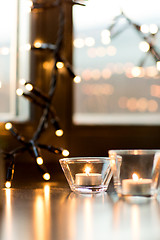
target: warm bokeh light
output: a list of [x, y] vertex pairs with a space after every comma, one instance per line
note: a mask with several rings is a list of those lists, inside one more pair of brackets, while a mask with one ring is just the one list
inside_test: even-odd
[[31, 8], [33, 6], [33, 2], [30, 0], [28, 0], [28, 6]]
[[91, 47], [95, 45], [95, 39], [92, 37], [89, 37], [85, 38], [85, 44], [87, 47]]
[[131, 73], [133, 77], [139, 77], [141, 74], [141, 67], [138, 67], [136, 66], [131, 69]]
[[110, 43], [111, 41], [110, 35], [111, 35], [109, 30], [106, 29], [102, 31], [101, 34], [101, 40], [102, 44], [106, 45]]
[[62, 69], [64, 67], [64, 63], [62, 62], [58, 62], [57, 61], [56, 66], [58, 69]]
[[148, 101], [148, 111], [151, 112], [156, 112], [158, 109], [158, 104], [155, 100], [152, 100]]
[[43, 68], [46, 70], [51, 70], [53, 66], [53, 60], [49, 60], [51, 61], [44, 61], [43, 64]]
[[147, 77], [151, 77], [151, 78], [156, 76], [157, 74], [157, 68], [154, 66], [150, 66], [145, 69], [146, 70], [145, 73], [146, 71], [146, 75]]
[[110, 69], [108, 68], [106, 68], [102, 70], [102, 77], [105, 79], [109, 79], [111, 77], [112, 73]]
[[80, 83], [81, 81], [81, 77], [79, 76], [75, 76], [73, 80], [75, 83]]
[[101, 37], [104, 38], [110, 37], [111, 35], [110, 31], [107, 29], [105, 29], [101, 31]]
[[145, 41], [141, 41], [139, 44], [139, 49], [143, 52], [148, 52], [150, 48], [150, 47], [149, 43]]
[[85, 44], [85, 41], [81, 38], [76, 38], [75, 40], [74, 38], [73, 44], [75, 48], [83, 48]]
[[33, 5], [33, 2], [31, 0], [27, 0], [29, 1], [26, 1], [26, 10], [29, 14], [31, 11], [31, 9]]
[[97, 96], [108, 95], [112, 95], [114, 91], [114, 87], [110, 84], [100, 84], [102, 85], [96, 84], [84, 84], [82, 88], [83, 94], [91, 96], [95, 96], [93, 95]]
[[97, 47], [96, 50], [96, 56], [99, 57], [103, 57], [107, 55], [108, 54], [108, 50], [104, 47]]
[[127, 101], [126, 105], [129, 111], [136, 111], [136, 105], [137, 101], [135, 97], [134, 99], [133, 96], [131, 99], [130, 97]]
[[69, 156], [69, 151], [65, 149], [62, 151], [62, 155], [65, 157]]
[[28, 82], [25, 86], [25, 87], [28, 91], [32, 91], [33, 89], [33, 85], [29, 83]]
[[149, 31], [149, 26], [146, 24], [142, 24], [140, 27], [140, 31], [144, 33], [148, 33]]
[[138, 99], [137, 104], [137, 110], [140, 112], [145, 112], [146, 111], [148, 106], [148, 102], [146, 98], [142, 97], [143, 98]]
[[150, 23], [149, 28], [151, 34], [156, 34], [158, 31], [158, 26], [155, 24], [151, 24]]
[[92, 79], [96, 80], [100, 79], [101, 75], [101, 73], [99, 69], [93, 69], [91, 73], [91, 75]]
[[22, 96], [23, 94], [23, 90], [20, 88], [19, 87], [16, 91], [16, 93], [18, 96]]
[[28, 42], [25, 46], [25, 50], [27, 51], [31, 50], [31, 44], [29, 43]]
[[0, 80], [0, 88], [2, 88], [2, 82]]
[[101, 40], [102, 44], [107, 45], [111, 42], [111, 38], [109, 37], [105, 37], [107, 38], [102, 38]]
[[5, 186], [6, 188], [10, 188], [11, 186], [11, 182], [10, 181], [6, 181]]
[[43, 173], [43, 179], [47, 181], [50, 179], [50, 174], [49, 173], [45, 173], [44, 175]]
[[21, 85], [25, 85], [26, 81], [26, 80], [22, 78], [22, 79], [19, 80], [19, 82]]
[[154, 84], [150, 86], [150, 92], [151, 96], [155, 97], [160, 98], [160, 86], [158, 85], [154, 85]]
[[107, 54], [110, 56], [115, 56], [117, 52], [117, 51], [116, 47], [112, 46], [108, 46], [110, 47], [107, 47]]
[[10, 130], [12, 127], [12, 123], [8, 122], [5, 124], [5, 129], [8, 130]]
[[63, 130], [61, 129], [59, 129], [55, 131], [55, 135], [59, 137], [61, 137], [63, 134]]
[[159, 72], [160, 70], [160, 61], [157, 61], [156, 63], [156, 67]]
[[41, 41], [37, 40], [34, 42], [34, 47], [36, 48], [40, 48], [42, 45]]
[[36, 161], [38, 165], [42, 165], [43, 163], [43, 158], [42, 157], [38, 157], [37, 156]]

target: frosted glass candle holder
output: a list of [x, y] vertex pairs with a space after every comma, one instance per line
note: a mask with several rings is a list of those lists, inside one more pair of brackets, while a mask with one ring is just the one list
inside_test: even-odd
[[80, 193], [97, 193], [102, 192], [107, 190], [112, 174], [110, 166], [110, 162], [109, 158], [101, 157], [79, 157], [75, 158], [64, 158], [59, 160], [61, 166], [63, 170], [65, 176], [72, 191]]
[[150, 197], [156, 197], [158, 189], [159, 182], [160, 162], [160, 150], [143, 150], [137, 149], [139, 150], [109, 150], [109, 155], [111, 163], [111, 168], [113, 173], [114, 181], [114, 186], [116, 191], [119, 196], [123, 196], [125, 197], [129, 196]]

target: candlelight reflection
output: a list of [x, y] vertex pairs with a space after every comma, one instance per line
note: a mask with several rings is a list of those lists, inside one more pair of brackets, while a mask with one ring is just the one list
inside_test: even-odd
[[6, 198], [6, 205], [5, 210], [6, 214], [5, 225], [6, 231], [5, 229], [6, 233], [6, 240], [10, 240], [12, 236], [11, 237], [12, 227], [12, 215], [11, 200], [11, 189], [6, 189], [5, 192], [6, 190], [5, 194]]
[[45, 231], [44, 226], [45, 228], [44, 223], [45, 225], [44, 216], [44, 204], [42, 196], [38, 195], [37, 195], [35, 203], [34, 212], [34, 221], [35, 229], [34, 227], [35, 231], [35, 240], [38, 239], [36, 240], [41, 240], [45, 239]]
[[51, 216], [50, 201], [50, 187], [47, 183], [44, 187], [44, 203], [45, 219], [45, 235], [46, 239], [49, 239], [51, 226]]
[[140, 237], [140, 211], [138, 206], [137, 205], [133, 205], [131, 209], [131, 227], [132, 235], [132, 239], [134, 239], [138, 240]]
[[36, 196], [34, 208], [34, 222], [35, 240], [42, 240], [49, 239], [50, 233], [50, 225], [51, 221], [50, 210], [50, 187], [49, 185], [45, 185], [44, 190], [44, 198], [43, 195], [39, 194]]
[[93, 228], [92, 221], [92, 213], [93, 215], [91, 200], [90, 198], [85, 198], [84, 201], [84, 230], [85, 234], [84, 235], [86, 240], [94, 239], [93, 238], [93, 234], [92, 236], [93, 231], [92, 226]]

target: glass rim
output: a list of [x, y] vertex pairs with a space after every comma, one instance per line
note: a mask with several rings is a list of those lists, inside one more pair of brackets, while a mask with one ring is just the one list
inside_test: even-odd
[[110, 155], [111, 154], [115, 153], [119, 155], [121, 154], [125, 155], [129, 154], [127, 155], [141, 155], [154, 154], [158, 152], [160, 153], [160, 149], [115, 149], [111, 150], [108, 151]]
[[110, 161], [110, 158], [108, 157], [71, 157], [69, 158], [63, 158], [59, 159], [60, 164], [61, 163], [66, 163], [64, 162], [69, 163], [80, 163], [89, 162], [87, 163], [91, 162], [94, 163], [103, 162]]

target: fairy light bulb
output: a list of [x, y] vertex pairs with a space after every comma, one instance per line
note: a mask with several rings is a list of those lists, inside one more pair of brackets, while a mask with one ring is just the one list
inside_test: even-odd
[[6, 188], [10, 188], [11, 186], [11, 182], [10, 181], [6, 181], [5, 186]]
[[31, 8], [33, 6], [33, 2], [30, 0], [28, 2], [28, 6]]
[[150, 24], [149, 28], [150, 30], [151, 35], [152, 34], [156, 34], [158, 31], [158, 26], [155, 24]]
[[19, 82], [21, 85], [25, 85], [26, 81], [26, 80], [22, 78], [22, 79], [19, 80]]
[[150, 44], [149, 43], [145, 41], [141, 41], [139, 45], [139, 49], [143, 52], [148, 52], [150, 48]]
[[37, 156], [36, 161], [38, 165], [42, 165], [43, 163], [43, 158], [42, 157], [38, 157]]
[[22, 96], [23, 94], [23, 90], [20, 88], [19, 87], [16, 91], [16, 93], [18, 96]]
[[61, 129], [59, 129], [55, 131], [56, 136], [61, 137], [63, 134], [63, 130]]
[[31, 49], [31, 45], [32, 44], [29, 43], [25, 44], [25, 48], [24, 46], [25, 51], [30, 51]]
[[139, 77], [141, 73], [141, 67], [135, 66], [134, 66], [131, 71], [132, 76], [135, 77]]
[[25, 87], [28, 91], [32, 91], [33, 89], [33, 85], [29, 83], [28, 82], [25, 86]]
[[62, 151], [62, 155], [65, 157], [67, 157], [69, 155], [69, 151], [65, 149]]
[[5, 129], [8, 130], [10, 130], [12, 127], [12, 123], [8, 122], [5, 124]]
[[57, 61], [56, 66], [58, 69], [62, 69], [64, 67], [64, 63], [62, 62], [58, 62]]
[[75, 76], [73, 80], [75, 83], [80, 83], [81, 81], [81, 77], [79, 76]]
[[140, 31], [143, 33], [148, 33], [149, 31], [149, 26], [146, 24], [142, 24], [140, 27]]
[[50, 174], [49, 173], [45, 173], [44, 175], [43, 173], [43, 179], [47, 181], [50, 179]]
[[102, 30], [101, 35], [102, 38], [110, 37], [111, 36], [111, 32], [107, 29], [103, 29], [105, 30]]
[[36, 48], [40, 48], [42, 46], [41, 42], [37, 40], [37, 41], [34, 42], [34, 47]]

